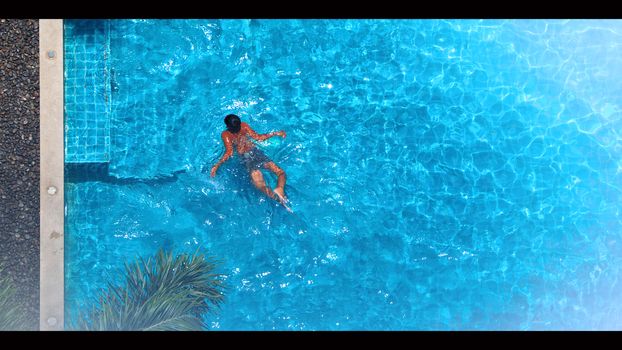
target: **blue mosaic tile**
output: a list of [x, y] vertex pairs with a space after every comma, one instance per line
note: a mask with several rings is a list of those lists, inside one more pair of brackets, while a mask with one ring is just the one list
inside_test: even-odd
[[109, 57], [110, 46], [108, 21], [98, 21], [80, 20], [78, 21], [65, 21], [65, 39], [64, 43], [65, 55], [65, 162], [72, 163], [108, 162], [110, 153], [110, 116], [111, 106], [109, 74], [110, 70]]

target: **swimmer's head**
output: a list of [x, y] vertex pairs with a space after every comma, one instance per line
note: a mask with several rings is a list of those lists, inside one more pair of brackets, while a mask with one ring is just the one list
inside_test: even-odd
[[227, 127], [227, 130], [235, 134], [239, 132], [241, 128], [241, 122], [240, 118], [236, 115], [234, 114], [230, 114], [225, 117], [224, 121]]

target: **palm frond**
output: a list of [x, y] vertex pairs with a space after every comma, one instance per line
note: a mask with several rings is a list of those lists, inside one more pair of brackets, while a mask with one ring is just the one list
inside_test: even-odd
[[179, 331], [190, 331], [200, 329], [202, 329], [203, 325], [201, 320], [194, 316], [185, 315], [174, 318], [171, 318], [160, 322], [144, 329], [146, 331], [170, 331], [174, 330]]
[[125, 264], [125, 283], [119, 286], [109, 282], [107, 290], [100, 295], [99, 302], [86, 313], [81, 312], [76, 323], [72, 328], [87, 330], [201, 330], [207, 328], [202, 319], [205, 314], [216, 310], [224, 300], [224, 287], [222, 283], [222, 275], [213, 273], [218, 263], [212, 258], [207, 258], [202, 254], [195, 253], [194, 255], [182, 254], [176, 256], [161, 249], [154, 256], [147, 259], [139, 258], [133, 262]]
[[0, 330], [25, 330], [28, 328], [28, 324], [25, 313], [25, 308], [22, 302], [18, 299], [16, 289], [13, 282], [4, 272], [0, 265]]

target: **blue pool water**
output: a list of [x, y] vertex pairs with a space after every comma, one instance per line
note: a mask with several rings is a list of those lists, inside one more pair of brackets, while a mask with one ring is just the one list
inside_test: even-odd
[[[622, 329], [622, 118], [620, 102], [622, 98], [622, 21], [365, 20], [109, 20], [111, 100], [109, 162], [72, 165], [66, 172], [66, 310], [70, 315], [83, 307], [121, 270], [123, 260], [152, 254], [162, 246], [178, 251], [194, 251], [198, 245], [223, 262], [219, 271], [227, 275], [226, 300], [220, 312], [205, 319], [213, 330], [375, 330]], [[227, 113], [237, 113], [258, 132], [285, 130], [288, 138], [259, 146], [288, 173], [286, 188], [295, 212], [293, 216], [255, 191], [237, 156], [222, 166], [216, 178], [209, 178], [209, 169], [223, 153], [220, 136]], [[80, 32], [66, 28], [90, 26], [81, 21], [65, 21], [66, 41], [79, 40]]]

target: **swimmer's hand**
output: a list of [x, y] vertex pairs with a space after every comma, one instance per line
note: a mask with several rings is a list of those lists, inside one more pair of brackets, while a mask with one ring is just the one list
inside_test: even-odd
[[286, 132], [284, 131], [280, 131], [273, 133], [278, 136], [282, 136], [280, 137], [284, 138], [286, 137]]
[[218, 165], [216, 165], [213, 167], [212, 168], [210, 173], [211, 177], [215, 177], [216, 173], [216, 172], [218, 169]]

